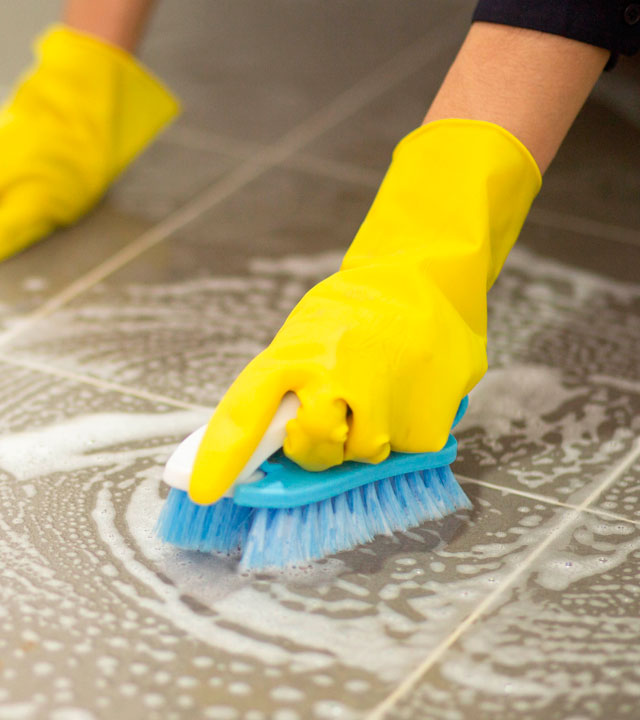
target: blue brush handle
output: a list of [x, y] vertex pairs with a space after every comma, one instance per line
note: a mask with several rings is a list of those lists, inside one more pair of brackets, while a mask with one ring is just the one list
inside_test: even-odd
[[465, 396], [460, 403], [458, 410], [455, 417], [452, 425], [452, 429], [455, 428], [462, 419], [468, 408], [469, 402], [469, 397]]
[[[455, 460], [457, 452], [457, 442], [451, 434], [443, 449], [437, 452], [425, 453], [406, 453], [392, 452], [386, 460], [375, 465], [350, 461], [321, 472], [307, 472], [287, 458], [281, 449], [259, 467], [266, 475], [261, 480], [251, 483], [238, 485], [232, 498], [237, 505], [260, 508], [291, 508], [321, 501], [374, 481], [408, 473], [448, 466]], [[461, 402], [452, 427], [456, 426], [463, 416], [468, 406], [468, 396]]]

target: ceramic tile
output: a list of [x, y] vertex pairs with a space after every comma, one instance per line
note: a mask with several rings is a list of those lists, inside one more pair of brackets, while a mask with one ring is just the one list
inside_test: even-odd
[[451, 21], [452, 28], [438, 37], [433, 59], [426, 68], [422, 68], [397, 85], [354, 115], [322, 135], [305, 149], [305, 155], [319, 159], [344, 163], [379, 172], [381, 179], [390, 162], [393, 148], [408, 133], [421, 125], [428, 107], [435, 95], [468, 29], [468, 18], [464, 13]]
[[180, 231], [176, 236], [149, 251], [47, 321], [11, 348], [73, 369], [200, 404], [214, 404], [246, 362], [269, 342], [291, 309], [308, 287], [337, 268], [341, 254], [355, 232], [374, 194], [370, 189], [290, 170], [275, 169]]
[[540, 494], [570, 504], [578, 503], [614, 469], [632, 449], [640, 430], [640, 392], [634, 388], [621, 388], [604, 378], [589, 382], [577, 380], [552, 367], [514, 363], [507, 367], [491, 370], [471, 395], [470, 410], [455, 432], [459, 442], [458, 471], [464, 475], [518, 490]]
[[[605, 102], [597, 93], [585, 106], [570, 131], [550, 169], [545, 175], [543, 187], [537, 202], [540, 206], [591, 218], [634, 229], [640, 228], [640, 209], [636, 200], [640, 191], [640, 123], [632, 123], [629, 118], [616, 111], [616, 106]], [[601, 80], [603, 85], [616, 80], [615, 74], [611, 77], [604, 75]], [[637, 87], [629, 85], [628, 93]]]
[[109, 191], [106, 202], [124, 215], [154, 221], [159, 221], [180, 207], [237, 165], [239, 160], [217, 152], [199, 147], [189, 147], [174, 141], [174, 130], [170, 127], [122, 177]]
[[640, 692], [639, 652], [638, 648], [640, 595], [636, 580], [640, 545], [639, 526], [583, 514], [528, 571], [525, 578], [459, 639], [424, 676], [414, 691], [385, 716], [385, 720], [411, 720], [427, 717], [434, 720], [500, 720], [508, 718], [558, 720], [592, 718], [637, 718], [637, 699]]
[[[171, 392], [184, 399], [212, 402], [245, 362], [268, 342], [288, 312], [306, 288], [334, 270], [367, 209], [375, 192], [372, 188], [288, 169], [273, 169], [204, 215], [170, 240], [128, 266], [66, 310], [32, 336], [16, 344], [16, 349], [123, 382], [111, 360], [116, 354], [129, 382], [140, 382], [151, 389], [167, 382], [137, 365], [153, 361], [160, 370], [164, 361], [181, 373], [171, 382]], [[640, 294], [638, 284], [617, 282], [534, 255], [523, 245], [515, 248], [490, 296], [490, 365], [495, 369], [519, 363], [555, 367], [572, 376], [589, 377], [594, 374], [639, 381], [636, 358], [640, 348]], [[217, 373], [217, 383], [207, 372], [206, 357], [225, 357], [228, 368]], [[567, 247], [579, 241], [567, 231], [556, 231], [557, 245]], [[197, 364], [201, 376], [195, 384], [182, 373]], [[186, 355], [194, 349], [198, 356], [190, 359]], [[140, 322], [132, 323], [137, 308]], [[101, 368], [100, 351], [105, 362]]]
[[587, 220], [584, 226], [582, 218], [561, 214], [557, 215], [535, 209], [524, 227], [517, 246], [532, 249], [536, 254], [556, 260], [573, 268], [585, 270], [627, 284], [639, 284], [640, 250], [640, 242], [636, 245], [629, 240], [632, 233], [625, 232], [624, 236], [614, 227], [593, 225]]
[[636, 359], [640, 340], [640, 286], [636, 283], [617, 282], [545, 259], [522, 247], [515, 249], [490, 295], [489, 372], [472, 395], [471, 409], [457, 432], [461, 441], [461, 473], [523, 490], [547, 494], [565, 502], [577, 502], [629, 451], [639, 430], [640, 388]]
[[162, 503], [161, 464], [177, 439], [203, 419], [201, 413], [180, 410], [2, 365], [0, 375], [0, 405], [3, 431], [0, 440], [0, 548], [4, 580], [0, 588], [1, 624], [0, 717], [22, 707], [23, 717], [46, 717], [55, 710], [94, 713], [95, 717], [149, 718], [226, 717], [271, 717], [327, 718], [356, 718], [372, 707], [526, 557], [566, 514], [564, 510], [466, 484], [474, 509], [390, 538], [380, 538], [366, 546], [290, 573], [241, 575], [233, 558], [187, 553], [160, 545], [153, 537], [153, 525]]
[[184, 123], [237, 139], [265, 142], [274, 140], [419, 38], [431, 36], [436, 39], [460, 7], [460, 3], [441, 2], [419, 3], [403, 0], [392, 5], [381, 0], [360, 0], [348, 3], [301, 3], [283, 0], [265, 5], [254, 0], [242, 3], [198, 1], [189, 3], [189, 11], [171, 3], [160, 4], [141, 56], [181, 96], [186, 109]]
[[143, 233], [151, 224], [146, 220], [121, 214], [104, 202], [87, 217], [71, 228], [61, 230], [22, 253], [0, 264], [0, 330], [10, 328], [16, 321], [34, 311], [45, 302], [98, 263], [108, 258]]
[[[585, 105], [544, 178], [542, 190], [533, 207], [591, 219], [633, 229], [640, 228], [640, 210], [637, 199], [640, 188], [640, 122], [615, 104], [606, 88], [620, 79], [614, 75], [601, 78], [604, 92], [597, 93]], [[464, 36], [467, 19], [463, 14], [441, 38], [442, 49], [429, 67], [414, 74], [359, 112], [322, 136], [307, 149], [308, 153], [320, 158], [347, 163], [383, 172], [389, 164], [393, 147], [407, 132], [419, 126]], [[624, 90], [632, 99], [638, 85], [635, 80], [625, 85]], [[597, 141], [598, 152], [592, 151]], [[640, 246], [640, 233], [636, 242]]]
[[519, 361], [559, 368], [573, 376], [583, 378], [604, 374], [610, 378], [637, 382], [640, 378], [638, 364], [634, 361], [640, 347], [640, 284], [611, 281], [594, 273], [580, 271], [530, 252], [522, 245], [511, 254], [499, 279], [489, 295], [489, 366], [500, 367]]
[[[459, 433], [458, 473], [494, 483], [503, 490], [464, 481], [474, 509], [289, 573], [241, 575], [234, 559], [179, 552], [154, 540], [153, 526], [166, 492], [159, 483], [163, 463], [177, 441], [207, 416], [0, 363], [0, 719], [163, 719], [314, 720], [364, 718], [488, 597], [497, 597], [489, 612], [461, 636], [394, 711], [393, 718], [461, 719], [635, 717], [638, 693], [637, 492], [640, 468], [632, 465], [591, 507], [636, 520], [636, 525], [582, 514], [502, 596], [499, 589], [573, 511], [509, 491], [529, 491], [574, 504], [585, 498], [631, 450], [640, 430], [640, 294], [635, 247], [585, 236], [569, 219], [561, 229], [530, 223], [490, 297], [490, 372], [475, 392]], [[143, 48], [143, 59], [184, 98], [185, 116], [121, 180], [89, 219], [0, 266], [0, 331], [29, 312], [232, 169], [250, 149], [277, 139], [418, 39], [425, 39], [426, 65], [314, 142], [286, 168], [274, 168], [14, 341], [7, 353], [203, 405], [213, 405], [246, 361], [266, 345], [303, 292], [335, 269], [374, 195], [373, 185], [353, 180], [382, 174], [396, 140], [418, 123], [466, 29], [473, 2], [356, 0], [345, 4], [278, 0], [272, 3], [194, 0], [187, 4], [161, 2]], [[620, 73], [603, 78], [546, 178], [538, 208], [631, 228], [624, 237], [633, 244], [638, 225], [635, 98]], [[57, 1], [27, 0], [0, 6], [0, 28], [9, 28], [0, 66], [0, 97], [28, 59], [29, 39], [59, 12]], [[354, 168], [339, 179], [314, 174], [304, 156]]]
[[[328, 248], [347, 244], [370, 201], [372, 190], [291, 170], [273, 170], [162, 245], [143, 256], [14, 343], [11, 352], [184, 400], [213, 405], [247, 361], [266, 345], [304, 290], [338, 267], [341, 251]], [[640, 346], [640, 300], [637, 284], [615, 282], [538, 256], [521, 246], [515, 249], [490, 297], [490, 372], [473, 394], [470, 413], [460, 428], [460, 471], [465, 475], [529, 491], [541, 492], [566, 502], [575, 502], [628, 450], [639, 428], [640, 389], [636, 359]]]
[[50, 23], [55, 21], [59, 18], [60, 4], [57, 0], [24, 0], [19, 3], [0, 3], [0, 27], [2, 31], [2, 47], [0, 51], [0, 86], [7, 88], [11, 87], [18, 76], [32, 62], [32, 53], [31, 48], [33, 39]]

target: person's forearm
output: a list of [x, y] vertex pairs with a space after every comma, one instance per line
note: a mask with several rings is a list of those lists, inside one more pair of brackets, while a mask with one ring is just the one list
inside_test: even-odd
[[70, 27], [95, 36], [112, 44], [121, 47], [129, 52], [134, 52], [140, 39], [150, 12], [156, 0], [67, 0], [63, 14], [63, 22]]
[[571, 125], [607, 62], [609, 55], [607, 50], [558, 36], [520, 28], [479, 22], [473, 24], [461, 49], [426, 115], [424, 123], [447, 118], [463, 118], [493, 122], [507, 129], [529, 149], [543, 174], [551, 162]]

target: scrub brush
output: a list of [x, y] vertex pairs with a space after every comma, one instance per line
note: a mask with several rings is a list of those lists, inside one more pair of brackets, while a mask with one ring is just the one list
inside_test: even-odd
[[[180, 444], [166, 464], [163, 480], [172, 488], [156, 525], [156, 532], [162, 540], [185, 549], [231, 554], [241, 552], [240, 566], [243, 571], [306, 565], [311, 561], [369, 542], [378, 534], [389, 535], [472, 506], [449, 467], [456, 457], [457, 444], [452, 434], [441, 451], [430, 453], [392, 453], [380, 464], [369, 464], [350, 461], [321, 472], [307, 472], [287, 458], [281, 450], [286, 434], [286, 422], [295, 417], [300, 402], [295, 394], [287, 393], [258, 447], [226, 495], [212, 505], [198, 505], [189, 499], [187, 491], [196, 454], [206, 427], [195, 431]], [[454, 421], [454, 427], [466, 411], [469, 400], [464, 397]]]

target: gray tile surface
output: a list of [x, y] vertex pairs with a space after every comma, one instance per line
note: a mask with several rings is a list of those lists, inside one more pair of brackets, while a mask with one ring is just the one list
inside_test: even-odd
[[[68, 369], [199, 404], [214, 405], [241, 368], [267, 344], [303, 291], [338, 267], [341, 251], [325, 249], [351, 236], [371, 197], [368, 189], [291, 170], [273, 170], [168, 241], [138, 259], [63, 310], [11, 345], [16, 356], [46, 361]], [[457, 432], [462, 441], [459, 469], [464, 475], [570, 502], [577, 502], [629, 451], [640, 427], [640, 380], [635, 359], [640, 351], [640, 289], [635, 284], [615, 282], [538, 257], [525, 248], [515, 249], [490, 297], [489, 374], [472, 395], [471, 410]], [[249, 257], [254, 247], [268, 249], [270, 257]]]
[[185, 123], [233, 138], [254, 141], [272, 141], [388, 60], [411, 43], [425, 36], [437, 40], [444, 28], [459, 26], [460, 7], [469, 19], [471, 3], [435, 1], [423, 3], [402, 0], [394, 3], [392, 13], [384, 0], [358, 0], [347, 3], [300, 3], [295, 0], [280, 0], [267, 4], [255, 0], [240, 2], [199, 0], [190, 2], [186, 12], [180, 4], [161, 3], [152, 30], [143, 47], [142, 57], [181, 97], [186, 108]]
[[297, 573], [250, 576], [239, 575], [234, 560], [176, 551], [160, 545], [151, 532], [162, 501], [160, 487], [161, 463], [175, 440], [203, 418], [201, 413], [180, 410], [2, 365], [0, 391], [3, 431], [0, 441], [1, 554], [4, 580], [0, 588], [3, 661], [0, 710], [22, 705], [25, 717], [44, 717], [44, 711], [86, 707], [98, 717], [192, 718], [196, 707], [203, 717], [243, 716], [252, 710], [267, 718], [288, 708], [297, 718], [356, 717], [379, 701], [527, 557], [536, 543], [561, 521], [567, 511], [472, 485], [466, 486], [475, 509], [332, 558]]
[[[637, 230], [640, 226], [640, 210], [637, 199], [640, 188], [640, 122], [635, 111], [630, 113], [627, 108], [634, 102], [638, 78], [623, 84], [615, 74], [603, 76], [600, 81], [601, 91], [586, 103], [544, 179], [542, 189], [534, 207], [591, 219]], [[382, 172], [387, 168], [393, 146], [408, 132], [420, 125], [429, 104], [437, 91], [466, 31], [468, 17], [464, 13], [450, 18], [447, 33], [440, 36], [441, 46], [434, 61], [427, 69], [419, 71], [385, 93], [373, 103], [314, 142], [307, 150], [315, 157], [337, 161]], [[594, 153], [594, 142], [598, 142], [598, 151]], [[640, 231], [635, 242], [640, 246]], [[608, 89], [614, 84], [615, 93]]]
[[150, 223], [143, 219], [125, 215], [103, 203], [86, 218], [73, 227], [58, 231], [44, 242], [32, 246], [22, 253], [0, 264], [0, 330], [8, 329], [18, 320], [32, 312], [98, 263], [108, 258], [131, 242], [149, 227]]
[[[246, 361], [266, 344], [305, 289], [334, 270], [369, 205], [395, 142], [419, 122], [463, 33], [473, 2], [457, 2], [243, 2], [196, 0], [187, 4], [161, 2], [142, 56], [184, 98], [186, 114], [120, 181], [90, 218], [0, 267], [0, 329], [10, 328], [85, 273], [211, 187], [223, 188], [208, 210], [0, 348], [11, 363], [0, 365], [0, 720], [173, 719], [313, 720], [367, 718], [383, 703], [394, 705], [386, 720], [626, 718], [637, 715], [638, 436], [640, 428], [640, 314], [637, 125], [630, 70], [604, 78], [548, 175], [535, 211], [490, 298], [490, 372], [472, 395], [471, 409], [459, 429], [460, 457], [456, 465], [474, 509], [317, 563], [304, 571], [248, 576], [239, 574], [234, 559], [184, 553], [159, 545], [151, 531], [166, 492], [159, 483], [163, 463], [175, 443], [209, 414], [133, 394], [140, 391], [211, 407]], [[11, 27], [0, 72], [0, 96], [27, 58], [28, 39], [57, 12], [58, 2], [27, 0], [0, 8], [0, 28]], [[304, 122], [315, 138], [278, 167], [256, 166], [242, 178], [238, 165]], [[369, 89], [345, 114], [322, 114], [328, 103], [364, 79]], [[18, 367], [20, 361], [43, 364], [49, 373]], [[404, 685], [423, 666], [417, 685]]]
[[238, 158], [200, 147], [190, 147], [173, 140], [174, 132], [170, 127], [111, 188], [105, 201], [110, 207], [127, 216], [157, 222], [178, 209], [238, 164]]
[[490, 296], [489, 373], [472, 395], [471, 407], [458, 432], [462, 441], [460, 471], [471, 476], [522, 490], [546, 494], [564, 502], [577, 502], [631, 449], [640, 428], [640, 386], [636, 359], [640, 343], [639, 284], [615, 282], [538, 257], [522, 247], [515, 249]]
[[614, 483], [603, 492], [592, 504], [593, 508], [618, 515], [636, 523], [640, 522], [640, 462], [636, 462]]
[[0, 3], [0, 26], [3, 30], [2, 35], [2, 61], [0, 65], [0, 99], [5, 95], [4, 91], [12, 85], [16, 78], [32, 61], [32, 52], [31, 48], [32, 40], [50, 23], [55, 21], [59, 18], [60, 4], [57, 0], [25, 0], [19, 3]]
[[57, 314], [55, 323], [42, 322], [35, 331], [13, 345], [11, 351], [27, 357], [45, 359], [71, 369], [200, 404], [214, 404], [242, 367], [269, 342], [295, 303], [310, 286], [338, 267], [342, 249], [347, 247], [372, 198], [371, 189], [295, 171], [276, 169], [259, 178], [244, 190], [207, 213], [166, 242], [148, 252]]
[[[371, 188], [290, 169], [273, 169], [248, 185], [242, 194], [231, 196], [165, 243], [129, 265], [56, 316], [56, 324], [43, 323], [39, 332], [15, 343], [14, 349], [121, 382], [134, 382], [155, 390], [154, 375], [144, 364], [165, 368], [159, 361], [164, 359], [181, 369], [170, 394], [182, 399], [211, 402], [216, 396], [216, 383], [199, 376], [194, 389], [181, 372], [195, 362], [202, 371], [199, 359], [188, 357], [191, 348], [229, 358], [230, 346], [234, 344], [229, 372], [218, 376], [218, 392], [242, 365], [269, 341], [296, 300], [309, 286], [334, 270], [374, 196]], [[531, 254], [524, 245], [516, 248], [490, 295], [490, 365], [495, 369], [515, 363], [556, 367], [568, 376], [585, 378], [595, 375], [639, 381], [637, 358], [640, 348], [640, 287], [635, 283], [610, 282], [592, 273], [579, 271]], [[127, 339], [131, 344], [123, 360], [127, 376], [115, 373], [108, 360]], [[580, 250], [568, 232], [556, 231], [557, 245], [564, 243], [566, 258]], [[627, 253], [626, 261], [635, 260], [635, 249], [621, 246]], [[104, 322], [95, 322], [107, 312], [105, 303], [113, 308]], [[228, 296], [229, 283], [235, 284], [236, 292]], [[256, 319], [260, 313], [260, 322], [249, 324], [249, 315]], [[132, 321], [138, 307], [138, 321]]]
[[[586, 104], [576, 121], [544, 180], [544, 186], [538, 201], [541, 206], [636, 229], [640, 228], [640, 209], [636, 200], [640, 191], [640, 125], [617, 113], [615, 106], [605, 104], [596, 96]], [[605, 75], [600, 82], [605, 85], [610, 81]], [[634, 93], [634, 85], [630, 85], [627, 92]], [[597, 142], [597, 151], [593, 150]]]
[[490, 296], [489, 374], [472, 394], [471, 410], [458, 431], [462, 442], [460, 471], [478, 478], [527, 491], [545, 494], [566, 502], [578, 502], [632, 447], [639, 430], [640, 400], [636, 358], [639, 325], [637, 284], [613, 282], [516, 250]]
[[509, 718], [558, 720], [592, 718], [637, 718], [637, 700], [640, 689], [638, 636], [640, 632], [639, 610], [640, 592], [637, 583], [640, 535], [638, 526], [582, 514], [557, 541], [527, 572], [524, 579], [502, 598], [478, 624], [467, 631], [439, 662], [430, 668], [413, 692], [384, 717], [388, 720], [410, 720], [427, 717], [437, 720], [500, 720]]
[[533, 210], [518, 240], [518, 246], [531, 249], [538, 254], [596, 274], [629, 284], [638, 284], [638, 267], [640, 267], [640, 232], [618, 226], [594, 222], [587, 218], [546, 210], [538, 205]]
[[[640, 345], [640, 283], [611, 281], [592, 272], [584, 272], [533, 254], [523, 246], [518, 246], [509, 258], [501, 275], [489, 294], [489, 361], [493, 368], [519, 360], [558, 368], [574, 376], [583, 378], [598, 375], [633, 381], [640, 380], [640, 369], [635, 361]], [[561, 243], [563, 233], [558, 230], [557, 235]], [[580, 247], [575, 247], [575, 252], [580, 255]]]
[[573, 504], [581, 502], [633, 449], [640, 429], [640, 391], [631, 389], [621, 389], [603, 380], [586, 383], [574, 381], [555, 369], [514, 363], [507, 369], [491, 370], [471, 395], [470, 409], [457, 431], [460, 447], [457, 469], [462, 474], [521, 491], [535, 493]]
[[390, 163], [392, 150], [401, 138], [421, 124], [427, 109], [442, 82], [468, 27], [468, 16], [464, 12], [451, 19], [451, 29], [437, 38], [437, 51], [433, 52], [434, 58], [427, 68], [420, 69], [352, 117], [326, 133], [307, 148], [306, 153], [318, 159], [336, 161], [375, 171], [382, 175]]

